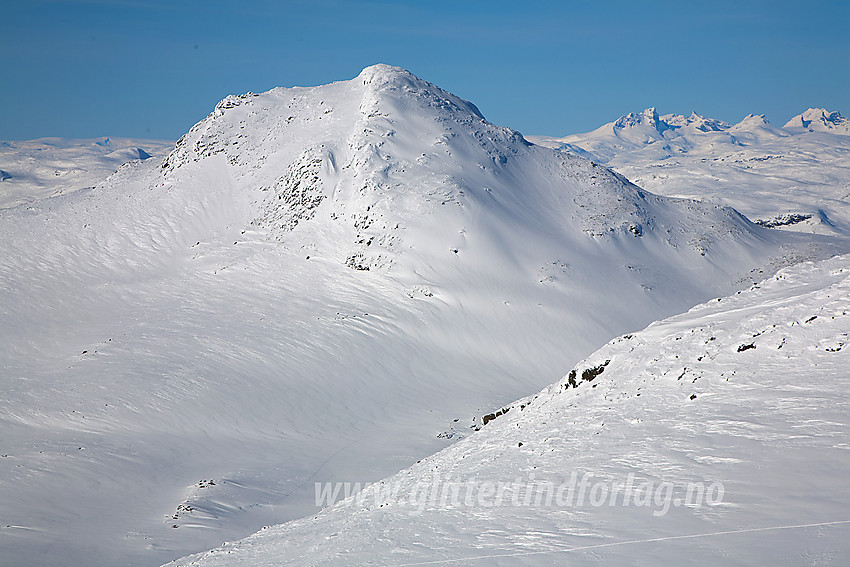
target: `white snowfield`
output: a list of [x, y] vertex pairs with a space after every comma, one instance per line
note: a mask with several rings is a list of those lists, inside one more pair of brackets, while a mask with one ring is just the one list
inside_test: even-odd
[[121, 138], [83, 139], [41, 138], [37, 140], [0, 142], [0, 209], [10, 208], [19, 205], [97, 185], [127, 162], [154, 158], [156, 162], [166, 156], [174, 146], [172, 141]]
[[770, 227], [801, 232], [850, 235], [850, 122], [836, 111], [811, 109], [791, 119], [782, 129], [771, 125], [763, 115], [749, 115], [735, 126], [693, 113], [689, 116], [670, 114], [659, 116], [653, 107], [638, 114], [632, 113], [590, 132], [559, 138], [528, 136], [536, 143], [584, 156], [610, 167], [643, 188], [662, 195], [700, 199], [733, 207], [754, 221]]
[[378, 64], [348, 82], [228, 97], [179, 141], [165, 160], [132, 161], [96, 187], [0, 210], [0, 389], [0, 564], [155, 565], [248, 535], [263, 526], [315, 514], [314, 482], [373, 481], [386, 477], [480, 428], [485, 414], [546, 385], [612, 338], [753, 283], [785, 266], [850, 250], [847, 240], [760, 228], [728, 207], [650, 194], [607, 169], [582, 158], [528, 143], [519, 133], [491, 124], [470, 104], [400, 69]]
[[504, 406], [508, 410], [472, 436], [311, 517], [268, 528], [243, 540], [172, 563], [180, 566], [362, 565], [398, 566], [421, 565], [840, 565], [850, 554], [850, 492], [846, 479], [850, 459], [850, 255], [789, 268], [739, 294], [709, 302], [611, 342], [578, 364], [570, 374], [537, 394]]

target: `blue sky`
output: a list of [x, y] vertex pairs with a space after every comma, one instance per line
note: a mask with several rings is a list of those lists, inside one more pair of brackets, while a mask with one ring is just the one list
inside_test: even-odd
[[764, 113], [777, 125], [812, 105], [850, 113], [850, 1], [582, 1], [421, 0], [412, 2], [341, 0], [279, 1], [153, 0], [5, 0], [0, 21], [0, 139], [15, 140], [47, 136], [80, 137], [120, 136], [177, 139], [227, 94], [267, 90], [275, 86], [312, 85], [355, 77], [363, 67], [379, 62], [398, 65], [475, 103], [490, 121], [531, 134], [563, 135], [590, 130], [623, 114], [656, 105], [661, 113], [691, 111], [733, 122], [750, 113]]

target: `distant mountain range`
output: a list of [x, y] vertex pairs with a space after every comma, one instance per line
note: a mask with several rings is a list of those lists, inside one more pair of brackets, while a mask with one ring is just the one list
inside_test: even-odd
[[769, 140], [797, 135], [807, 132], [827, 132], [833, 134], [850, 135], [850, 121], [836, 111], [830, 112], [823, 109], [810, 109], [788, 121], [782, 129], [770, 124], [764, 115], [748, 115], [738, 123], [733, 125], [692, 112], [689, 116], [678, 114], [659, 115], [655, 108], [649, 108], [639, 113], [630, 113], [587, 133], [570, 135], [558, 138], [545, 136], [527, 136], [531, 141], [549, 147], [572, 150], [589, 156], [603, 163], [607, 163], [617, 156], [658, 144], [668, 157], [711, 146], [714, 150], [719, 146], [746, 146]]
[[782, 128], [771, 125], [763, 115], [749, 115], [734, 125], [693, 113], [689, 116], [678, 114], [659, 115], [653, 107], [638, 113], [631, 113], [590, 132], [562, 137], [528, 136], [533, 142], [602, 163], [621, 173], [639, 186], [662, 195], [700, 199], [733, 207], [762, 225], [789, 230], [850, 235], [850, 121], [835, 112], [812, 108], [793, 118]]

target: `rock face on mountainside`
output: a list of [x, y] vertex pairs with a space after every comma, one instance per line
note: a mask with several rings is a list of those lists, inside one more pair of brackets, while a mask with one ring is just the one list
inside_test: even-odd
[[788, 264], [845, 249], [842, 242], [760, 228], [726, 206], [655, 196], [595, 162], [528, 143], [518, 132], [489, 123], [473, 105], [399, 68], [377, 64], [350, 81], [228, 97], [183, 137], [165, 159], [133, 160], [93, 188], [0, 211], [0, 314], [1, 419], [3, 424], [0, 495], [12, 539], [0, 539], [0, 563], [126, 564], [165, 561], [316, 511], [312, 483], [342, 478], [380, 479], [476, 429], [470, 418], [544, 386], [609, 339], [750, 283]]

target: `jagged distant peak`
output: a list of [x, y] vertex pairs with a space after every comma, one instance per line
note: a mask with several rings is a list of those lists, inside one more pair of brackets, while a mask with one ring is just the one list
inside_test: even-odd
[[731, 126], [723, 121], [717, 119], [709, 118], [699, 114], [694, 110], [687, 116], [680, 114], [669, 114], [661, 116], [661, 120], [666, 124], [668, 128], [676, 129], [689, 126], [693, 128], [704, 132], [715, 131], [722, 131], [727, 129]]
[[613, 127], [616, 129], [622, 129], [629, 128], [641, 125], [648, 125], [656, 128], [659, 124], [659, 116], [655, 107], [649, 107], [638, 113], [629, 113], [623, 116], [622, 116], [613, 123]]
[[657, 121], [659, 116], [655, 107], [651, 107], [644, 109], [643, 113], [642, 113], [644, 117], [648, 120]]
[[698, 114], [693, 110], [691, 114], [688, 118], [688, 123], [694, 126], [695, 128], [704, 132], [713, 131], [720, 131], [728, 129], [731, 126], [727, 123], [718, 119], [708, 118]]
[[840, 114], [839, 111], [830, 111], [824, 108], [810, 108], [799, 115], [792, 118], [785, 124], [784, 128], [802, 128], [811, 131], [827, 132], [850, 135], [850, 120]]
[[650, 107], [639, 113], [630, 113], [619, 118], [613, 124], [614, 130], [620, 130], [642, 126], [648, 126], [656, 130], [660, 133], [685, 127], [690, 127], [704, 132], [715, 131], [722, 131], [727, 129], [731, 126], [723, 121], [703, 116], [693, 111], [687, 116], [680, 114], [671, 114], [659, 115], [655, 107]]
[[679, 128], [688, 124], [689, 118], [682, 114], [669, 114], [661, 115], [660, 119], [664, 121], [667, 125], [673, 128]]

